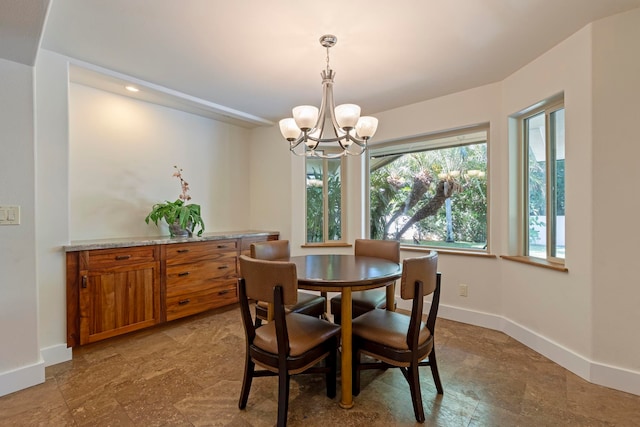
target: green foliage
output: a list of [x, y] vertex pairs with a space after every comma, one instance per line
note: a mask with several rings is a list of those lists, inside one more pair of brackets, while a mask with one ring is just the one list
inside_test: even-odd
[[180, 224], [180, 228], [188, 230], [192, 235], [197, 225], [201, 228], [197, 235], [201, 236], [205, 228], [201, 215], [201, 209], [199, 204], [184, 204], [192, 198], [188, 193], [190, 189], [189, 183], [185, 181], [182, 175], [182, 169], [177, 166], [174, 166], [175, 171], [172, 176], [179, 178], [181, 189], [181, 193], [175, 202], [171, 202], [167, 201], [153, 205], [152, 210], [144, 220], [148, 224], [152, 220], [157, 227], [159, 221], [164, 219], [170, 227], [170, 231], [172, 235], [171, 226], [176, 223]]
[[[394, 239], [401, 240], [408, 237], [400, 235], [403, 230], [413, 230], [413, 244], [433, 243], [444, 244], [448, 241], [447, 228], [451, 229], [453, 241], [462, 242], [468, 247], [482, 247], [486, 244], [487, 234], [487, 181], [485, 177], [487, 164], [486, 143], [475, 144], [391, 155], [381, 158], [372, 158], [370, 174], [370, 236], [376, 239]], [[450, 224], [447, 224], [446, 199], [450, 199]], [[441, 192], [445, 181], [447, 191]]]
[[152, 211], [146, 216], [145, 221], [148, 225], [151, 220], [156, 225], [163, 219], [170, 225], [176, 222], [180, 223], [181, 228], [190, 230], [193, 234], [196, 226], [200, 226], [200, 230], [197, 234], [199, 237], [203, 233], [205, 226], [202, 218], [200, 205], [196, 204], [185, 204], [183, 200], [178, 199], [174, 202], [167, 201], [153, 205]]
[[323, 190], [321, 186], [307, 186], [307, 243], [323, 242]]
[[[342, 191], [340, 169], [341, 159], [331, 159], [327, 160], [317, 159], [307, 159], [307, 168], [306, 209], [307, 213], [306, 226], [308, 243], [316, 243], [340, 240], [342, 236]], [[323, 173], [327, 174], [326, 180], [327, 202], [326, 210], [324, 205], [325, 199]], [[327, 221], [327, 236], [324, 236], [324, 226], [325, 214]]]

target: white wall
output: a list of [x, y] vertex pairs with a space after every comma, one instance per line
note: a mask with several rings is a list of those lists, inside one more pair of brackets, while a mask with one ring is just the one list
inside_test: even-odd
[[248, 154], [249, 132], [245, 129], [188, 113], [72, 83], [70, 87], [70, 145], [69, 190], [71, 207], [70, 220], [70, 240], [78, 240], [100, 238], [169, 235], [165, 223], [160, 229], [152, 224], [148, 225], [143, 221], [153, 204], [167, 200], [175, 201], [181, 193], [180, 181], [173, 176], [175, 164], [183, 169], [183, 177], [190, 185], [191, 203], [200, 204], [207, 231], [241, 230], [249, 227], [249, 178], [245, 170]]
[[640, 371], [640, 289], [637, 269], [640, 235], [639, 227], [640, 201], [637, 185], [640, 181], [640, 140], [639, 136], [640, 110], [640, 8], [630, 12], [596, 22], [593, 26], [593, 158], [591, 166], [594, 204], [593, 209], [593, 305], [591, 313], [593, 320], [593, 359], [603, 363]]
[[36, 280], [35, 233], [35, 190], [33, 68], [0, 58], [0, 146], [2, 150], [0, 157], [0, 205], [20, 205], [20, 225], [0, 226], [0, 303], [0, 396], [44, 381], [44, 371], [38, 343], [38, 304]]
[[278, 126], [263, 128], [257, 128], [252, 131], [251, 136], [249, 163], [245, 170], [246, 175], [250, 177], [250, 223], [252, 228], [279, 231], [281, 239], [291, 240], [292, 236], [292, 193], [291, 164], [288, 143], [281, 139]]
[[71, 350], [66, 347], [66, 315], [65, 254], [61, 247], [69, 242], [68, 144], [68, 62], [65, 57], [45, 50], [40, 50], [36, 62], [36, 228], [36, 247], [39, 303], [38, 330], [42, 355], [47, 366], [71, 359]]
[[[586, 27], [508, 78], [503, 83], [503, 114], [505, 118], [556, 94], [564, 91], [566, 138], [566, 261], [567, 273], [533, 267], [506, 261], [501, 263], [503, 284], [504, 316], [513, 322], [588, 359], [591, 357], [591, 294], [592, 290], [591, 247], [592, 238], [591, 215], [592, 202], [591, 181], [591, 28]], [[501, 139], [507, 139], [507, 129], [502, 128]], [[518, 183], [511, 181], [512, 190]]]

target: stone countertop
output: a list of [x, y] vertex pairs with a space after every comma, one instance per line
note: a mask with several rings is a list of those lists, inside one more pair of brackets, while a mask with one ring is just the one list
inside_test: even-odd
[[70, 244], [62, 246], [66, 252], [70, 252], [86, 250], [104, 249], [139, 246], [144, 246], [160, 244], [168, 244], [232, 239], [247, 237], [255, 237], [273, 234], [279, 234], [279, 232], [271, 231], [249, 230], [235, 231], [213, 232], [203, 233], [202, 236], [182, 237], [171, 237], [167, 236], [149, 237], [134, 237], [102, 239], [71, 241]]

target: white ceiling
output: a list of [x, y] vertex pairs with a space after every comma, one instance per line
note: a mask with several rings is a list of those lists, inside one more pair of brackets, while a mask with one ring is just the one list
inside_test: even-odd
[[[171, 93], [198, 101], [228, 117], [245, 118], [254, 125], [290, 116], [291, 107], [301, 104], [318, 105], [321, 97], [321, 72], [325, 67], [325, 50], [318, 42], [319, 36], [329, 33], [338, 36], [338, 44], [330, 50], [331, 66], [336, 72], [334, 92], [337, 103], [352, 102], [360, 104], [364, 114], [370, 114], [502, 80], [589, 23], [612, 14], [640, 7], [640, 0], [327, 0], [320, 1], [282, 0], [51, 0], [41, 44], [44, 48], [72, 57], [96, 70], [110, 72], [112, 80], [132, 78], [152, 90]], [[37, 23], [48, 0], [0, 0], [0, 57], [32, 65], [40, 32]], [[24, 41], [31, 36], [31, 45]]]

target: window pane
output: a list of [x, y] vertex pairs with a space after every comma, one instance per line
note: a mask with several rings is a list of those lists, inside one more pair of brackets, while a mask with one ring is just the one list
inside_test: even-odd
[[342, 158], [328, 159], [309, 157], [306, 161], [306, 183], [307, 243], [322, 243], [330, 241], [339, 241], [342, 237], [342, 191], [341, 176]]
[[323, 225], [324, 213], [324, 201], [323, 188], [324, 184], [323, 163], [323, 159], [313, 158], [306, 158], [306, 188], [307, 232], [307, 243], [324, 242], [324, 229]]
[[547, 254], [546, 241], [547, 232], [546, 215], [546, 190], [547, 186], [546, 177], [546, 149], [545, 126], [545, 114], [541, 113], [525, 120], [525, 133], [528, 163], [527, 181], [528, 199], [527, 213], [528, 221], [528, 235], [527, 254], [536, 257], [546, 258]]
[[341, 168], [341, 159], [329, 159], [327, 162], [328, 169], [327, 180], [328, 204], [328, 233], [327, 240], [332, 241], [341, 240], [342, 237], [341, 232], [341, 217], [342, 213], [341, 206], [342, 189], [340, 172]]
[[553, 205], [555, 210], [554, 214], [555, 220], [554, 225], [555, 243], [551, 249], [550, 256], [565, 259], [565, 156], [564, 114], [564, 109], [561, 109], [550, 114], [551, 138], [551, 142], [553, 149], [555, 161], [555, 170], [552, 176], [554, 180], [552, 188], [554, 193]]
[[405, 145], [406, 151], [389, 149], [372, 150], [370, 161], [370, 238], [399, 240], [403, 245], [424, 245], [449, 248], [485, 250], [487, 246], [487, 154], [486, 131], [475, 132], [472, 139], [483, 142], [461, 145], [460, 141], [471, 135], [460, 135]]

